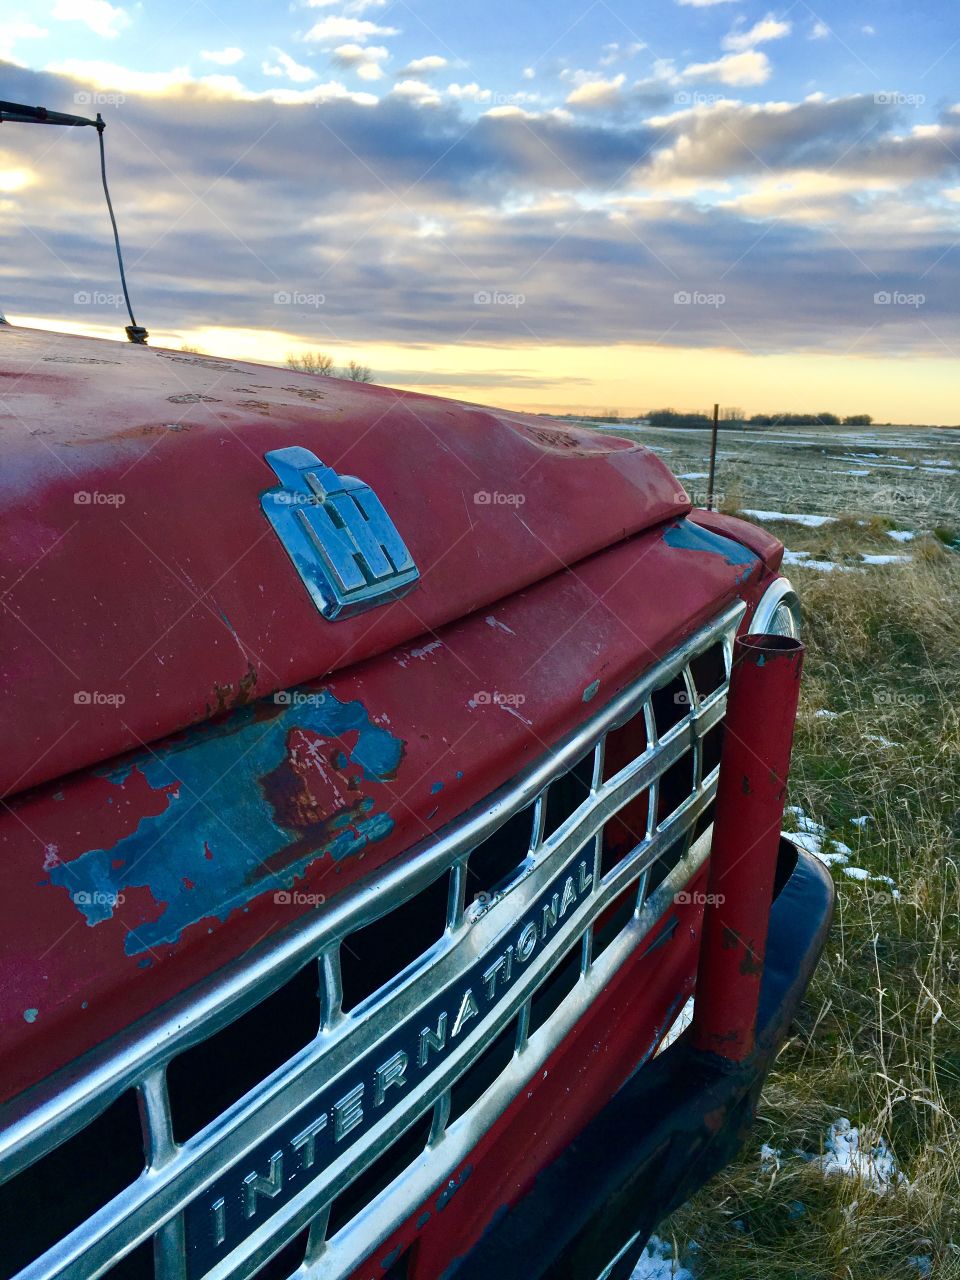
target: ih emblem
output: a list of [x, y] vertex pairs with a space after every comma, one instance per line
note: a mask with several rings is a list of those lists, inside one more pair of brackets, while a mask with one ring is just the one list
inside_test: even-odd
[[295, 446], [268, 451], [264, 456], [281, 483], [261, 495], [261, 505], [321, 614], [330, 620], [344, 618], [406, 594], [419, 580], [419, 571], [391, 519], [374, 492], [359, 479], [338, 474], [303, 447]]

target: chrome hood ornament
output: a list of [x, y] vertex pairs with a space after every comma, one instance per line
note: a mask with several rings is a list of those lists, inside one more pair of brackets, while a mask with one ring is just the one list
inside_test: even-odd
[[281, 484], [261, 494], [261, 506], [291, 559], [320, 613], [329, 620], [350, 617], [367, 609], [405, 595], [419, 581], [420, 572], [396, 528], [376, 494], [358, 478], [340, 475], [304, 447], [294, 446], [268, 451], [264, 456]]

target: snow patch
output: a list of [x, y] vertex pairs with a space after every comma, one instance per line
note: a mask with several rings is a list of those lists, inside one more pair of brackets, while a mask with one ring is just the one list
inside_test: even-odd
[[694, 1280], [693, 1273], [681, 1265], [677, 1259], [673, 1257], [673, 1249], [671, 1244], [655, 1235], [650, 1237], [632, 1274], [631, 1280]]
[[751, 509], [742, 509], [742, 514], [756, 520], [765, 521], [781, 521], [799, 524], [811, 528], [817, 528], [836, 522], [837, 517], [821, 515], [797, 513], [788, 513]]
[[860, 1131], [844, 1116], [829, 1126], [825, 1153], [813, 1161], [828, 1176], [843, 1175], [856, 1178], [869, 1189], [882, 1193], [899, 1186], [909, 1187], [909, 1183], [898, 1167], [894, 1155], [881, 1137], [867, 1149], [862, 1148]]
[[913, 557], [909, 555], [885, 554], [870, 554], [861, 552], [861, 558], [865, 564], [874, 565], [885, 565], [911, 563]]
[[887, 535], [893, 540], [899, 543], [905, 543], [913, 540], [917, 535], [915, 531], [907, 530], [888, 530]]
[[807, 815], [800, 806], [788, 806], [786, 810], [793, 817], [797, 830], [785, 833], [796, 845], [816, 857], [827, 866], [846, 863], [852, 851], [846, 844], [828, 836], [825, 827]]

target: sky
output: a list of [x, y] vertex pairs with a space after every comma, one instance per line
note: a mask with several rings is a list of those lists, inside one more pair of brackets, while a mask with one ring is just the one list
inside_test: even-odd
[[[278, 363], [312, 349], [370, 365], [380, 383], [517, 408], [569, 413], [736, 406], [750, 412], [827, 410], [885, 421], [956, 424], [960, 278], [960, 26], [943, 0], [837, 0], [821, 11], [802, 0], [776, 7], [744, 0], [314, 0], [140, 0], [0, 0], [0, 98], [105, 118], [107, 162], [135, 312], [155, 343]], [[12, 322], [117, 338], [126, 322], [99, 175], [94, 130], [0, 125], [0, 306]]]

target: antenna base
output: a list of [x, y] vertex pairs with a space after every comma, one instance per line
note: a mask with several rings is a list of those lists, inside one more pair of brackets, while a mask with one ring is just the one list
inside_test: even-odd
[[133, 325], [129, 325], [125, 327], [126, 336], [131, 343], [142, 345], [146, 345], [149, 334], [147, 329], [141, 326]]

